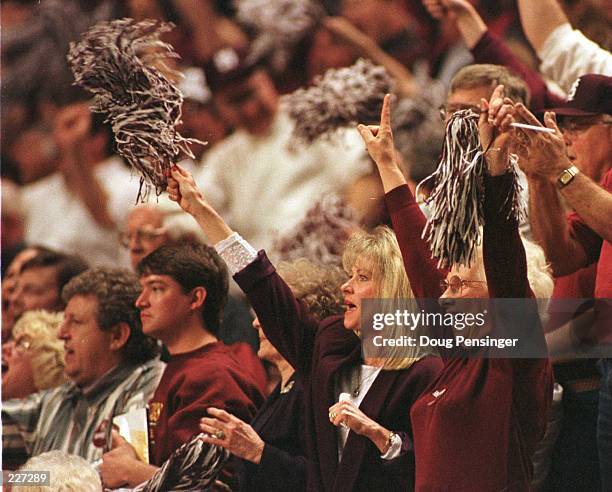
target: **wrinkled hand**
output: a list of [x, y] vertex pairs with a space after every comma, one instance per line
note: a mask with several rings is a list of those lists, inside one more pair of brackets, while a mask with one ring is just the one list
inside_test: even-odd
[[474, 8], [467, 0], [422, 0], [423, 5], [432, 17], [438, 20], [443, 20], [445, 19], [454, 20], [457, 16], [468, 13]]
[[508, 166], [508, 158], [510, 151], [510, 147], [515, 136], [514, 129], [510, 126], [514, 121], [515, 106], [512, 100], [504, 97], [504, 85], [498, 85], [493, 92], [489, 101], [481, 99], [481, 114], [479, 120], [479, 130], [481, 142], [483, 149], [487, 151], [485, 155], [489, 167], [489, 171], [492, 175], [496, 175], [504, 173]]
[[100, 473], [102, 481], [105, 487], [113, 489], [122, 487], [128, 484], [130, 475], [134, 465], [140, 463], [135, 449], [123, 438], [119, 434], [116, 430], [112, 430], [112, 450], [102, 455], [102, 463], [100, 466]]
[[178, 165], [174, 165], [171, 170], [168, 179], [167, 191], [170, 200], [177, 202], [182, 209], [192, 215], [195, 213], [197, 206], [204, 201], [203, 195], [190, 172]]
[[388, 93], [384, 99], [382, 108], [380, 125], [364, 125], [360, 124], [357, 128], [366, 145], [367, 150], [377, 166], [384, 166], [388, 165], [397, 166], [395, 155], [396, 151], [394, 145], [393, 136], [391, 126], [391, 97]]
[[[552, 133], [546, 133], [520, 129], [517, 130], [517, 138], [512, 151], [519, 155], [519, 167], [530, 177], [550, 180], [554, 182], [562, 171], [572, 165], [567, 149], [563, 135], [556, 122], [556, 115], [552, 112], [546, 112], [544, 117], [545, 127], [556, 131]], [[516, 104], [517, 116], [522, 122], [539, 127], [543, 126], [533, 114], [522, 104]]]
[[53, 136], [60, 150], [64, 152], [75, 149], [89, 134], [91, 130], [91, 113], [87, 103], [76, 103], [65, 107], [59, 110], [55, 117], [53, 127]]
[[[200, 429], [208, 435], [201, 440], [209, 444], [222, 446], [239, 458], [258, 464], [261, 460], [265, 443], [254, 430], [252, 427], [236, 417], [221, 409], [210, 407], [207, 412], [213, 417], [205, 417], [200, 420]], [[217, 435], [222, 432], [221, 436]]]
[[376, 430], [380, 427], [378, 423], [373, 420], [366, 415], [356, 406], [352, 402], [346, 401], [342, 401], [332, 405], [329, 409], [329, 415], [331, 423], [336, 426], [344, 425], [357, 434], [370, 438]]

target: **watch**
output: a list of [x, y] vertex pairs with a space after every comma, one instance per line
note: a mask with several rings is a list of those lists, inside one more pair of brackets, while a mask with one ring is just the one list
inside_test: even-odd
[[580, 171], [576, 166], [571, 166], [560, 173], [557, 179], [557, 183], [560, 188], [562, 188], [568, 185]]

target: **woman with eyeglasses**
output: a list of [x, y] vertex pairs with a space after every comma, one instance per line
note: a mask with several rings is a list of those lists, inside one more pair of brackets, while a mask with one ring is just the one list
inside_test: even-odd
[[[486, 352], [454, 351], [443, 352], [444, 368], [436, 380], [409, 410], [413, 424], [416, 464], [416, 490], [490, 491], [509, 490], [529, 490], [532, 476], [532, 456], [545, 430], [547, 410], [552, 397], [552, 373], [548, 358], [529, 359], [489, 358]], [[497, 89], [489, 102], [483, 101], [479, 126], [483, 148], [497, 134], [491, 147], [497, 150], [485, 156], [489, 172], [485, 179], [484, 213], [485, 221], [482, 250], [472, 267], [454, 267], [448, 272], [439, 268], [422, 236], [425, 220], [396, 162], [390, 123], [390, 99], [386, 96], [379, 126], [359, 126], [359, 130], [379, 171], [386, 194], [386, 202], [403, 256], [405, 267], [416, 297], [426, 307], [425, 299], [437, 299], [532, 298], [535, 291], [539, 297], [548, 297], [553, 286], [541, 252], [530, 246], [526, 255], [516, 222], [507, 211], [507, 197], [514, 178], [508, 171], [507, 149], [513, 137], [508, 132], [513, 106], [503, 101]], [[529, 327], [539, 347], [545, 352], [545, 341], [537, 318], [535, 325]], [[471, 333], [476, 338], [484, 333]]]

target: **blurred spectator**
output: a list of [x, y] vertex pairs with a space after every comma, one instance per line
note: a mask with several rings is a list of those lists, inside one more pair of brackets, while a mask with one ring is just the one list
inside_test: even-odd
[[22, 250], [24, 246], [24, 221], [20, 190], [14, 182], [6, 179], [1, 179], [1, 228], [2, 232], [1, 239], [1, 257], [2, 276], [3, 278], [7, 267], [13, 260], [18, 252]]
[[102, 124], [103, 116], [91, 116], [87, 103], [74, 103], [59, 109], [55, 117], [54, 138], [60, 153], [59, 165], [56, 172], [23, 188], [23, 200], [26, 217], [26, 242], [39, 243], [71, 253], [79, 253], [94, 265], [116, 266], [119, 260], [119, 242], [114, 232], [124, 219], [138, 192], [138, 183], [119, 157], [112, 155], [113, 136], [107, 125]]
[[11, 453], [19, 452], [22, 438], [31, 457], [47, 451], [61, 449], [78, 455], [92, 462], [101, 457], [100, 441], [94, 442], [95, 434], [109, 428], [113, 417], [137, 408], [143, 408], [157, 385], [164, 366], [157, 358], [158, 348], [154, 341], [143, 334], [135, 302], [140, 290], [136, 277], [125, 270], [99, 268], [87, 271], [72, 279], [64, 288], [62, 294], [65, 303], [64, 320], [59, 329], [59, 338], [64, 341], [65, 373], [70, 382], [61, 386], [32, 394], [24, 399], [14, 399], [3, 402], [2, 409], [3, 439], [3, 451], [10, 459]]
[[13, 327], [13, 339], [9, 343], [6, 372], [3, 367], [2, 384], [2, 399], [23, 398], [33, 393], [55, 387], [66, 382], [66, 378], [64, 374], [63, 345], [58, 338], [58, 328], [63, 320], [63, 313], [52, 313], [42, 310], [26, 312]]
[[223, 77], [211, 84], [219, 89], [213, 92], [222, 118], [238, 129], [205, 155], [196, 179], [204, 184], [207, 198], [229, 222], [258, 247], [269, 246], [278, 232], [294, 226], [303, 216], [310, 203], [326, 191], [340, 190], [370, 168], [354, 130], [345, 131], [335, 142], [316, 142], [305, 151], [289, 148], [293, 125], [283, 110], [279, 108], [279, 95], [268, 74], [260, 69], [241, 75], [239, 68], [237, 78]]
[[583, 74], [591, 73], [612, 76], [612, 54], [586, 38], [581, 32], [573, 29], [557, 0], [517, 0], [522, 24], [526, 35], [541, 60], [540, 71], [559, 85], [568, 94], [574, 81]]
[[27, 311], [35, 309], [45, 309], [51, 311], [61, 311], [65, 307], [65, 303], [61, 295], [63, 287], [74, 277], [86, 270], [89, 265], [76, 255], [68, 255], [49, 250], [38, 250], [33, 257], [23, 263], [13, 291], [8, 294], [8, 316], [9, 328]]
[[2, 277], [2, 288], [1, 292], [2, 310], [2, 341], [3, 343], [11, 337], [11, 330], [14, 323], [12, 316], [9, 312], [10, 298], [16, 287], [19, 274], [21, 273], [22, 265], [35, 256], [42, 250], [48, 251], [44, 248], [35, 246], [33, 247], [26, 247], [16, 254], [14, 258], [6, 268], [6, 272]]

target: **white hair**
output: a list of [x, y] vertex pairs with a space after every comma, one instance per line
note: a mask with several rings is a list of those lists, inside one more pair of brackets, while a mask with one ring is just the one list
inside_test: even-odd
[[27, 486], [19, 487], [20, 492], [102, 492], [102, 486], [100, 478], [94, 467], [84, 459], [78, 456], [68, 454], [63, 451], [56, 450], [43, 453], [29, 459], [19, 471], [44, 471], [49, 472], [50, 478], [50, 486]]

